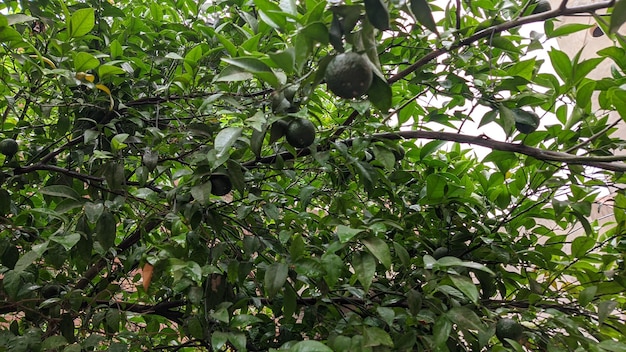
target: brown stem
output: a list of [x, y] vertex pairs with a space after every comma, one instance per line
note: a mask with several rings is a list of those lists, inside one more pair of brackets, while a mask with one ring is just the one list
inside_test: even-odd
[[[449, 132], [423, 131], [402, 131], [390, 133], [386, 133], [374, 134], [369, 137], [373, 140], [427, 139], [432, 140], [440, 140], [477, 145], [496, 150], [512, 152], [529, 156], [542, 161], [553, 161], [568, 164], [574, 164], [590, 166], [605, 170], [611, 171], [626, 172], [626, 163], [621, 162], [617, 163], [617, 161], [626, 161], [626, 156], [593, 156], [587, 157], [574, 155], [566, 153], [542, 149], [519, 144], [497, 141], [484, 136], [473, 136]], [[307, 148], [299, 150], [297, 155], [286, 152], [265, 157], [252, 161], [243, 164], [244, 167], [253, 168], [260, 164], [271, 164], [279, 157], [285, 160], [290, 160], [302, 156], [306, 156], [311, 154], [311, 150]], [[348, 139], [340, 142], [349, 146], [353, 143], [353, 139]], [[330, 147], [324, 147], [317, 150], [319, 151], [328, 150]]]

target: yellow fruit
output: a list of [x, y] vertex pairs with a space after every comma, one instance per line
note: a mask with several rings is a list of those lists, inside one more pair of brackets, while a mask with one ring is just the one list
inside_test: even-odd
[[13, 139], [8, 138], [1, 141], [0, 142], [0, 153], [1, 153], [7, 156], [12, 156], [17, 153], [18, 149], [18, 145], [16, 141]]
[[368, 59], [357, 53], [349, 52], [340, 54], [333, 58], [328, 65], [325, 72], [325, 79], [328, 87], [333, 93], [342, 98], [351, 99], [365, 94], [371, 86], [373, 77], [373, 73]]
[[296, 148], [305, 148], [309, 146], [314, 142], [316, 133], [316, 129], [314, 124], [310, 121], [306, 119], [300, 118], [296, 118], [290, 122], [285, 133], [286, 141], [292, 146]]

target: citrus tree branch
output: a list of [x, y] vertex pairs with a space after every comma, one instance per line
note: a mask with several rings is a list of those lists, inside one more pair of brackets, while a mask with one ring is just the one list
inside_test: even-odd
[[480, 31], [467, 38], [456, 43], [447, 48], [443, 47], [438, 48], [430, 52], [405, 69], [392, 76], [387, 80], [389, 84], [396, 82], [404, 78], [422, 66], [434, 59], [453, 50], [469, 45], [477, 41], [519, 26], [530, 23], [549, 20], [553, 18], [581, 13], [592, 13], [598, 10], [607, 8], [613, 6], [614, 0], [567, 8], [563, 6], [553, 10], [546, 12], [523, 17], [490, 27]]
[[[605, 170], [611, 171], [626, 172], [626, 156], [580, 156], [528, 146], [520, 144], [497, 141], [484, 136], [473, 136], [449, 132], [423, 131], [419, 130], [417, 131], [402, 131], [390, 133], [386, 133], [374, 134], [369, 137], [373, 140], [388, 140], [417, 139], [440, 140], [482, 146], [493, 150], [506, 151], [529, 156], [539, 160], [559, 162], [567, 164], [576, 164], [590, 166]], [[259, 164], [271, 164], [279, 157], [285, 160], [289, 160], [299, 157], [311, 154], [311, 150], [307, 148], [298, 151], [297, 155], [285, 152], [257, 159], [243, 164], [244, 167], [252, 168]], [[353, 144], [353, 139], [348, 139], [338, 142], [348, 145]], [[322, 147], [318, 151], [328, 150], [328, 147]]]
[[[162, 221], [160, 217], [150, 219], [144, 223], [138, 225], [137, 229], [130, 235], [123, 240], [116, 248], [116, 253], [122, 252], [128, 249], [139, 241], [142, 234], [150, 232], [158, 226]], [[101, 258], [88, 269], [74, 287], [76, 289], [84, 289], [107, 265], [107, 258]]]

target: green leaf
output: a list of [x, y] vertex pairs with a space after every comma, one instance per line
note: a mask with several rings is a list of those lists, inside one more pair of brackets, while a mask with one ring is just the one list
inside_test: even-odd
[[393, 347], [394, 345], [393, 341], [391, 337], [387, 332], [380, 328], [376, 327], [365, 327], [363, 330], [363, 335], [364, 339], [363, 346], [364, 347], [384, 346]]
[[203, 53], [202, 46], [198, 45], [188, 51], [184, 58], [185, 63], [195, 68], [200, 59], [202, 59], [203, 55]]
[[88, 53], [84, 52], [79, 52], [74, 58], [74, 67], [76, 71], [86, 71], [91, 70], [99, 66], [100, 64], [99, 60], [92, 55]]
[[210, 203], [210, 198], [211, 194], [212, 186], [211, 182], [206, 182], [194, 186], [189, 190], [193, 198], [198, 201], [202, 205], [206, 205]]
[[214, 348], [218, 350], [225, 346], [228, 340], [228, 333], [220, 331], [213, 331], [211, 335], [211, 343], [213, 347]]
[[218, 158], [224, 155], [229, 152], [229, 149], [233, 146], [237, 139], [241, 136], [242, 128], [236, 127], [228, 127], [223, 129], [219, 132], [215, 138], [215, 142], [214, 147], [217, 152]]
[[382, 31], [390, 29], [389, 13], [385, 4], [380, 0], [363, 0], [366, 11], [366, 15], [370, 23], [376, 28]]
[[592, 237], [581, 236], [574, 239], [572, 243], [572, 258], [580, 258], [585, 257], [588, 251], [593, 248], [596, 242]]
[[67, 342], [65, 337], [63, 336], [57, 335], [55, 336], [51, 336], [47, 338], [42, 342], [41, 347], [42, 349], [47, 350], [57, 350], [61, 347], [67, 345]]
[[583, 109], [589, 107], [592, 101], [592, 95], [595, 89], [596, 85], [596, 81], [589, 81], [584, 83], [577, 88], [576, 93], [576, 105]]
[[388, 269], [390, 269], [392, 263], [390, 249], [387, 243], [381, 239], [375, 236], [371, 236], [362, 240], [368, 250]]
[[596, 69], [601, 62], [606, 58], [601, 57], [599, 58], [593, 58], [576, 63], [573, 64], [573, 74], [572, 81], [575, 85], [582, 80], [587, 77], [587, 76], [592, 70]]
[[98, 74], [101, 80], [107, 77], [108, 76], [118, 75], [122, 75], [126, 74], [126, 71], [116, 66], [105, 64], [98, 66]]
[[230, 326], [236, 328], [244, 328], [249, 327], [255, 324], [257, 324], [263, 321], [263, 320], [253, 315], [247, 314], [239, 314], [234, 316], [230, 323]]
[[251, 73], [260, 79], [265, 81], [275, 88], [279, 88], [281, 84], [279, 80], [270, 67], [260, 60], [256, 58], [244, 57], [240, 57], [238, 58], [222, 58], [223, 61], [229, 64], [242, 69], [247, 72]]
[[626, 344], [617, 341], [611, 340], [604, 340], [597, 344], [597, 347], [601, 349], [606, 351], [617, 352], [626, 352]]
[[215, 78], [215, 82], [228, 82], [247, 81], [253, 79], [253, 74], [235, 66], [228, 66], [218, 74]]
[[71, 15], [69, 23], [69, 32], [70, 38], [75, 38], [83, 36], [87, 34], [92, 30], [95, 25], [95, 13], [94, 9], [90, 8], [84, 8], [76, 11]]
[[598, 304], [598, 324], [602, 324], [608, 317], [618, 305], [618, 302], [611, 300], [609, 301], [603, 301]]
[[325, 24], [321, 22], [311, 22], [301, 29], [301, 33], [308, 37], [310, 39], [325, 45], [329, 43], [329, 32]]
[[569, 23], [558, 27], [552, 31], [548, 33], [546, 33], [548, 38], [556, 38], [562, 36], [564, 36], [590, 28], [592, 25], [580, 23]]
[[43, 194], [54, 197], [68, 198], [78, 200], [82, 197], [73, 189], [67, 186], [61, 185], [52, 185], [50, 186], [46, 186], [39, 191]]
[[438, 318], [433, 327], [434, 341], [434, 347], [439, 347], [444, 345], [448, 339], [450, 335], [452, 328], [452, 324], [450, 320], [444, 315], [443, 315]]
[[466, 297], [469, 298], [472, 303], [477, 303], [479, 296], [479, 292], [475, 284], [468, 278], [463, 276], [453, 275], [449, 275], [450, 278], [455, 287], [465, 294]]
[[617, 0], [613, 8], [613, 11], [610, 18], [609, 33], [613, 34], [618, 32], [619, 28], [626, 22], [626, 0]]
[[10, 27], [0, 27], [0, 43], [18, 43], [23, 41], [21, 34], [14, 29]]
[[104, 210], [104, 205], [101, 203], [86, 202], [84, 206], [84, 211], [86, 216], [90, 223], [96, 223], [96, 222], [103, 212]]
[[483, 323], [480, 317], [472, 310], [466, 307], [452, 307], [447, 313], [446, 311], [446, 316], [461, 329], [464, 330], [478, 331], [480, 332], [486, 330], [486, 327]]
[[433, 201], [439, 201], [443, 199], [446, 193], [446, 189], [448, 181], [445, 177], [439, 174], [430, 174], [426, 179], [426, 188], [427, 196]]
[[419, 314], [423, 304], [423, 297], [422, 293], [414, 289], [411, 289], [407, 294], [407, 303], [411, 314], [415, 315]]
[[378, 109], [384, 113], [388, 112], [392, 105], [392, 89], [386, 81], [375, 74], [373, 77], [372, 84], [368, 90], [367, 93], [369, 101]]
[[79, 241], [81, 237], [81, 235], [77, 233], [69, 233], [71, 234], [60, 235], [56, 235], [51, 237], [50, 240], [57, 243], [61, 244], [67, 251], [71, 250]]
[[122, 188], [126, 181], [124, 165], [117, 162], [111, 162], [106, 165], [105, 169], [105, 173], [104, 175], [107, 182], [108, 187], [113, 190], [118, 190]]
[[278, 292], [284, 285], [286, 281], [288, 274], [288, 268], [287, 264], [283, 263], [273, 263], [266, 268], [265, 276], [264, 280], [266, 293], [270, 297], [274, 297]]
[[285, 317], [291, 317], [295, 314], [298, 307], [298, 295], [290, 285], [286, 285], [285, 287], [283, 299], [284, 299], [283, 309], [283, 313]]
[[572, 76], [572, 64], [568, 56], [562, 51], [553, 48], [553, 49], [548, 52], [550, 58], [552, 63], [552, 65], [559, 77], [565, 82], [569, 82]]
[[270, 58], [277, 66], [288, 74], [294, 73], [296, 69], [296, 65], [295, 48], [291, 47], [287, 49], [267, 54]]
[[111, 212], [105, 209], [102, 214], [97, 220], [96, 225], [95, 231], [97, 240], [105, 251], [112, 247], [115, 243], [116, 235], [116, 222], [115, 218]]
[[325, 271], [324, 279], [329, 287], [333, 287], [337, 283], [343, 272], [346, 266], [342, 259], [337, 255], [333, 253], [325, 253], [321, 259], [321, 263]]
[[394, 241], [393, 244], [395, 253], [398, 257], [400, 260], [401, 264], [407, 268], [410, 266], [410, 256], [407, 250], [399, 243]]
[[287, 28], [287, 14], [275, 3], [271, 1], [267, 0], [254, 0], [254, 3], [258, 9], [261, 20], [269, 25], [274, 28], [283, 30]]
[[352, 240], [353, 237], [360, 233], [364, 231], [363, 229], [354, 229], [344, 225], [338, 225], [337, 228], [336, 233], [341, 243], [346, 243]]
[[376, 272], [376, 263], [374, 257], [370, 254], [366, 252], [356, 252], [353, 256], [352, 264], [356, 274], [359, 281], [362, 285], [364, 290], [367, 291], [372, 283], [374, 276]]
[[[23, 14], [8, 14], [5, 16], [6, 20], [6, 24], [4, 25], [12, 26], [16, 24], [20, 24], [33, 21], [38, 20], [38, 18], [30, 16]], [[0, 27], [4, 27], [1, 24]]]
[[305, 341], [300, 341], [294, 344], [289, 350], [289, 352], [333, 352], [333, 350], [322, 343], [318, 341], [310, 340], [303, 340]]
[[411, 10], [416, 20], [425, 27], [434, 33], [438, 33], [437, 27], [429, 5], [427, 0], [410, 0], [410, 4]]
[[499, 108], [501, 122], [503, 129], [508, 137], [512, 134], [515, 127], [516, 115], [512, 110], [501, 104]]
[[22, 255], [19, 259], [15, 265], [14, 270], [17, 274], [23, 271], [29, 266], [36, 262], [41, 257], [42, 253], [39, 251], [31, 250]]
[[595, 297], [598, 287], [596, 286], [590, 286], [582, 290], [579, 294], [578, 302], [581, 307], [584, 307], [588, 305]]

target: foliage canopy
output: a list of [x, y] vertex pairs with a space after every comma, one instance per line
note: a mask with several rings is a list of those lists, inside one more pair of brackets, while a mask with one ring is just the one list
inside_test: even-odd
[[[0, 156], [0, 351], [270, 350], [311, 351], [500, 351], [508, 349], [542, 351], [626, 351], [625, 210], [623, 140], [612, 134], [626, 115], [626, 51], [617, 29], [626, 19], [626, 1], [562, 6], [533, 15], [534, 2], [492, 0], [451, 2], [444, 7], [422, 0], [330, 3], [322, 0], [116, 1], [87, 0], [82, 2], [4, 0], [0, 5], [0, 138], [17, 140], [18, 153]], [[349, 101], [333, 95], [324, 84], [325, 67], [342, 52], [358, 53], [369, 60], [374, 76], [366, 95]], [[590, 58], [570, 57], [558, 48], [544, 49], [546, 40], [589, 29], [589, 25], [559, 23], [563, 15], [591, 15], [615, 43]], [[315, 125], [315, 142], [307, 148], [295, 148], [284, 139], [286, 121], [306, 119]], [[522, 338], [501, 342], [496, 335], [496, 324], [503, 319], [522, 324]], [[611, 78], [591, 79], [589, 73], [604, 60], [612, 62]], [[544, 23], [545, 34], [521, 32], [519, 27], [530, 22]], [[589, 218], [600, 207], [610, 207], [610, 222]], [[475, 152], [472, 145], [489, 148], [485, 155]], [[519, 124], [533, 127], [520, 133]], [[608, 8], [611, 16], [595, 14]]]

